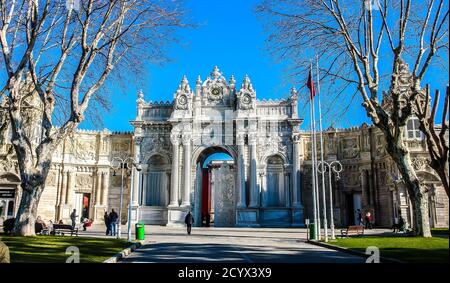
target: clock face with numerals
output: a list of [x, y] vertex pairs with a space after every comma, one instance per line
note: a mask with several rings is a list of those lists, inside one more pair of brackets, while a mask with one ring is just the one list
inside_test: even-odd
[[218, 87], [215, 87], [211, 89], [210, 98], [211, 100], [216, 101], [222, 99], [222, 88]]

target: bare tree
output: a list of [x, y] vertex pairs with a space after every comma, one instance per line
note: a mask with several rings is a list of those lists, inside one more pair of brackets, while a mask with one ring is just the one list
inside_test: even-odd
[[[414, 1], [410, 0], [305, 0], [301, 1], [289, 0], [263, 0], [257, 8], [257, 13], [262, 16], [270, 33], [267, 41], [273, 54], [278, 58], [291, 60], [301, 74], [305, 72], [314, 53], [320, 57], [323, 85], [329, 85], [329, 93], [341, 94], [356, 90], [362, 99], [364, 109], [372, 121], [384, 134], [387, 146], [386, 150], [396, 164], [411, 198], [414, 211], [414, 234], [430, 237], [427, 195], [426, 188], [422, 186], [412, 165], [409, 152], [405, 144], [405, 127], [408, 120], [414, 113], [417, 100], [422, 101], [426, 96], [421, 84], [424, 77], [438, 57], [442, 56], [448, 63], [448, 4], [441, 0]], [[381, 89], [389, 89], [384, 94]], [[408, 61], [413, 68], [409, 70]]]
[[[61, 141], [68, 137], [85, 118], [89, 105], [95, 100], [101, 104], [108, 99], [101, 95], [100, 91], [109, 77], [136, 73], [135, 68], [145, 66], [145, 62], [154, 62], [162, 58], [164, 44], [174, 38], [170, 36], [177, 27], [182, 27], [184, 12], [179, 1], [142, 0], [0, 0], [0, 41], [3, 55], [0, 61], [4, 67], [1, 71], [6, 80], [1, 88], [1, 96], [6, 98], [7, 112], [12, 134], [12, 143], [16, 153], [21, 180], [22, 196], [16, 219], [14, 233], [20, 235], [34, 235], [34, 225], [38, 205], [50, 167], [52, 155]], [[39, 99], [40, 114], [32, 119], [37, 126], [37, 137], [31, 137], [24, 128], [26, 124], [24, 120], [24, 97], [30, 94], [20, 89], [30, 82], [32, 86], [31, 92], [36, 92]], [[54, 118], [59, 120], [55, 125]]]
[[446, 93], [444, 98], [443, 109], [441, 119], [441, 124], [437, 128], [435, 124], [435, 120], [440, 98], [440, 90], [436, 91], [432, 108], [430, 109], [430, 87], [427, 85], [426, 92], [426, 99], [423, 101], [416, 100], [416, 115], [419, 119], [420, 123], [419, 127], [426, 137], [427, 147], [430, 154], [430, 167], [433, 168], [440, 178], [448, 197], [449, 194], [449, 147], [448, 132], [449, 128], [447, 114], [448, 116], [449, 98], [449, 88], [447, 85]]

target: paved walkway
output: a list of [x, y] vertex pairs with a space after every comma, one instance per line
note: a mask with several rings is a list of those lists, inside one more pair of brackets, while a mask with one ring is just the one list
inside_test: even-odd
[[365, 262], [364, 258], [308, 244], [304, 242], [306, 238], [306, 229], [293, 229], [233, 228], [194, 228], [190, 236], [186, 235], [185, 228], [174, 228], [154, 226], [146, 226], [146, 243], [122, 262], [129, 263], [204, 263], [208, 262], [229, 263], [359, 263]]

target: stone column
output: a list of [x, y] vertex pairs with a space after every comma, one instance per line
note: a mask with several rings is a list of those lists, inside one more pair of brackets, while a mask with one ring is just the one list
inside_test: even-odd
[[73, 199], [74, 189], [76, 174], [75, 172], [69, 172], [68, 175], [67, 185], [66, 202], [67, 205], [72, 205], [73, 207]]
[[140, 189], [139, 183], [140, 185], [140, 175], [141, 175], [140, 171], [136, 170], [136, 168], [133, 168], [133, 175], [134, 173], [133, 180], [133, 193], [131, 205], [134, 206], [138, 206], [139, 204], [138, 202]]
[[60, 194], [59, 199], [59, 208], [57, 218], [56, 220], [58, 220], [62, 219], [67, 216], [68, 217], [67, 213], [65, 211], [66, 202], [67, 184], [67, 179], [68, 173], [66, 170], [62, 170], [61, 175], [61, 181], [59, 191]]
[[293, 207], [298, 207], [296, 208], [302, 207], [301, 201], [300, 184], [299, 180], [300, 168], [299, 156], [300, 148], [300, 135], [295, 133], [292, 137], [293, 142], [292, 147], [293, 145], [293, 151], [292, 149], [293, 154], [292, 159], [293, 164], [292, 173], [292, 198], [293, 196], [292, 203]]
[[179, 185], [178, 179], [179, 181], [178, 169], [179, 171], [179, 149], [180, 141], [178, 135], [174, 135], [171, 137], [173, 149], [172, 167], [171, 176], [171, 185], [170, 202], [169, 206], [174, 207], [178, 207], [179, 205], [179, 197], [178, 193]]
[[102, 186], [102, 174], [101, 172], [97, 170], [96, 179], [95, 196], [95, 205], [97, 206], [101, 204], [101, 200]]
[[238, 158], [237, 162], [239, 163], [237, 164], [238, 182], [239, 196], [238, 201], [237, 208], [244, 208], [247, 206], [246, 203], [246, 196], [245, 175], [244, 154], [245, 149], [244, 140], [244, 136], [242, 135], [238, 135], [237, 139], [238, 149]]
[[286, 207], [290, 207], [291, 206], [291, 202], [290, 198], [291, 194], [289, 178], [289, 173], [287, 172], [286, 171], [287, 168], [285, 168], [284, 177], [284, 181], [285, 199], [285, 205]]
[[258, 175], [259, 175], [260, 179], [260, 194], [262, 199], [261, 200], [261, 206], [263, 207], [267, 207], [267, 200], [268, 202], [267, 193], [267, 176], [265, 171], [260, 171]]
[[257, 183], [257, 163], [256, 134], [252, 134], [249, 138], [250, 150], [250, 162], [251, 160], [250, 169], [250, 202], [249, 207], [255, 208], [259, 206], [259, 195]]
[[60, 205], [64, 205], [66, 200], [67, 182], [67, 178], [68, 172], [66, 171], [62, 171], [62, 181], [60, 187], [60, 196], [59, 203]]
[[146, 171], [146, 172], [142, 174], [142, 189], [141, 200], [141, 204], [142, 206], [146, 206], [147, 205], [146, 200], [147, 181], [148, 179], [148, 171]]
[[183, 150], [184, 156], [183, 160], [184, 178], [184, 191], [182, 205], [183, 206], [187, 207], [191, 205], [190, 198], [191, 173], [190, 163], [191, 159], [191, 136], [188, 134], [184, 135], [183, 136], [183, 141], [182, 139], [183, 146]]
[[103, 172], [102, 181], [102, 195], [101, 204], [106, 206], [108, 205], [109, 187], [109, 172]]
[[[133, 168], [133, 182], [132, 186], [133, 192], [133, 196], [131, 201], [131, 205], [134, 206], [138, 206], [139, 204], [140, 183], [140, 179], [141, 171], [138, 171], [134, 165]], [[134, 157], [136, 164], [140, 163], [140, 151], [142, 139], [141, 137], [136, 137], [134, 140]]]

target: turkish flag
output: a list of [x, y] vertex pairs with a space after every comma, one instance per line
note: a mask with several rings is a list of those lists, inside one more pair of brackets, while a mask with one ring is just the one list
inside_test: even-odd
[[310, 90], [310, 99], [313, 100], [316, 94], [315, 86], [312, 76], [312, 70], [310, 70], [308, 79], [307, 84], [307, 86]]

